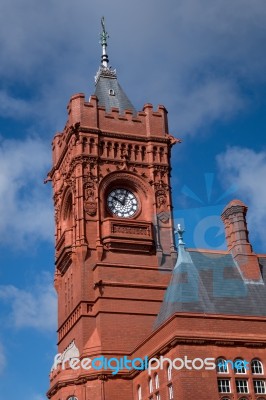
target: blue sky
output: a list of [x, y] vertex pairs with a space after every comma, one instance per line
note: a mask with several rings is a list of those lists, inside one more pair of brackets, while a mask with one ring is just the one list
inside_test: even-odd
[[146, 102], [165, 105], [169, 113], [170, 133], [182, 139], [182, 144], [174, 146], [172, 160], [172, 183], [176, 222], [182, 222], [186, 228], [185, 241], [191, 247], [225, 248], [224, 237], [218, 217], [225, 204], [232, 198], [240, 198], [249, 206], [248, 219], [251, 240], [255, 251], [262, 253], [266, 219], [266, 148], [265, 144], [266, 122], [266, 55], [265, 51], [266, 31], [266, 5], [264, 0], [222, 0], [185, 0], [160, 2], [155, 0], [127, 2], [121, 0], [89, 2], [84, 0], [70, 1], [2, 0], [0, 6], [0, 296], [0, 387], [1, 399], [16, 400], [19, 392], [20, 400], [43, 400], [48, 386], [48, 374], [56, 348], [56, 298], [53, 289], [54, 256], [53, 215], [50, 185], [42, 185], [51, 164], [51, 141], [55, 132], [63, 129], [66, 119], [66, 106], [71, 95], [83, 91], [87, 98], [94, 92], [94, 76], [99, 66], [100, 56], [99, 36], [101, 15], [105, 15], [107, 31], [110, 35], [108, 50], [110, 63], [117, 71], [120, 83], [136, 108], [140, 111]]

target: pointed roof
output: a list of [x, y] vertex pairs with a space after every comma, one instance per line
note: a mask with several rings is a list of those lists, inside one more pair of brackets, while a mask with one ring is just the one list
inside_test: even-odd
[[[214, 314], [258, 316], [266, 316], [266, 287], [264, 281], [254, 283], [244, 279], [237, 264], [230, 253], [213, 252], [193, 250], [188, 251], [185, 247], [182, 236], [183, 232], [179, 226], [177, 231], [178, 235], [178, 258], [172, 274], [170, 282], [165, 294], [163, 302], [155, 323], [154, 328], [156, 329], [161, 325], [175, 313], [191, 313]], [[259, 261], [261, 265], [266, 264], [266, 259], [260, 258]]]
[[209, 312], [214, 312], [214, 309], [198, 271], [193, 262], [189, 252], [186, 251], [184, 242], [183, 241], [183, 231], [179, 225], [176, 233], [178, 234], [178, 258], [175, 266], [172, 275], [168, 288], [167, 288], [163, 302], [155, 324], [155, 329], [176, 312], [188, 312], [186, 311], [205, 313], [209, 310]]
[[107, 49], [107, 40], [109, 36], [105, 29], [104, 16], [101, 21], [102, 27], [101, 40], [102, 50], [101, 65], [95, 77], [95, 82], [96, 88], [94, 93], [98, 99], [98, 105], [105, 107], [106, 111], [110, 112], [112, 108], [118, 108], [121, 115], [126, 110], [131, 110], [136, 115], [136, 111], [134, 107], [123, 90], [118, 81], [117, 78], [116, 70], [108, 66], [109, 61], [106, 49]]

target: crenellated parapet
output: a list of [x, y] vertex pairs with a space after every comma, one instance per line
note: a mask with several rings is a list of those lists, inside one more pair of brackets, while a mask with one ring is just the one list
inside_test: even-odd
[[127, 110], [122, 114], [120, 113], [118, 108], [112, 108], [110, 112], [106, 112], [105, 108], [101, 106], [98, 106], [98, 100], [96, 96], [91, 96], [89, 102], [85, 102], [85, 96], [82, 92], [71, 97], [70, 101], [67, 108], [69, 117], [68, 122], [68, 126], [74, 126], [77, 122], [82, 126], [93, 129], [100, 129], [108, 132], [125, 133], [140, 136], [149, 136], [162, 137], [166, 134], [168, 134], [167, 111], [164, 106], [159, 105], [156, 112], [151, 104], [145, 104], [142, 111], [139, 112], [135, 115], [131, 110]]

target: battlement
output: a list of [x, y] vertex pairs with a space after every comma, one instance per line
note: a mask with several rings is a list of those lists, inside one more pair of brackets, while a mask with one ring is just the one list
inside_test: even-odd
[[69, 117], [67, 125], [71, 126], [78, 123], [83, 127], [102, 130], [107, 132], [124, 133], [142, 136], [159, 136], [163, 137], [168, 132], [167, 111], [164, 106], [159, 105], [156, 111], [154, 111], [152, 104], [145, 104], [143, 110], [134, 115], [131, 110], [127, 110], [122, 114], [120, 114], [118, 108], [112, 108], [110, 112], [106, 112], [105, 108], [101, 106], [98, 106], [98, 100], [96, 96], [92, 95], [87, 103], [85, 100], [85, 95], [82, 93], [78, 93], [71, 97], [67, 108]]

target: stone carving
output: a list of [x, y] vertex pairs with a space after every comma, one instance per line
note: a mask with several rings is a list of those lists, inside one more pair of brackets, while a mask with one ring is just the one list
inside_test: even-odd
[[169, 141], [170, 141], [170, 145], [171, 147], [177, 143], [181, 143], [181, 140], [177, 138], [176, 138], [172, 135], [168, 135]]
[[138, 227], [123, 225], [115, 225], [115, 223], [112, 227], [113, 234], [114, 233], [118, 233], [134, 235], [150, 236], [150, 230], [148, 226], [146, 227]]
[[158, 209], [165, 209], [166, 207], [166, 192], [163, 190], [161, 189], [156, 191], [156, 204]]
[[87, 214], [91, 216], [93, 216], [96, 214], [97, 210], [97, 206], [95, 198], [95, 190], [94, 183], [91, 181], [87, 181], [84, 186], [84, 208]]
[[165, 211], [160, 212], [158, 215], [157, 214], [159, 221], [161, 221], [163, 223], [167, 223], [169, 221], [170, 217], [170, 213]]

